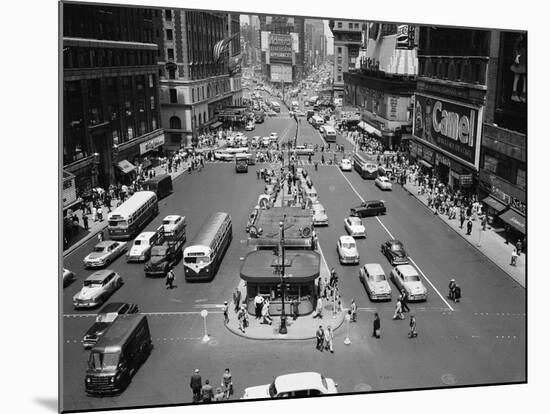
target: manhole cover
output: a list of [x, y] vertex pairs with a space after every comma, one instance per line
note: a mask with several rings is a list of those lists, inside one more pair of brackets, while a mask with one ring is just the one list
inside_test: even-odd
[[456, 385], [457, 381], [456, 376], [452, 374], [448, 373], [447, 374], [443, 374], [441, 377], [441, 380], [444, 384], [449, 385]]
[[217, 340], [210, 340], [208, 343], [209, 346], [217, 346], [219, 343], [219, 341]]
[[354, 388], [354, 391], [359, 392], [368, 392], [372, 390], [372, 388], [369, 384], [363, 383], [359, 383], [361, 384], [357, 384]]

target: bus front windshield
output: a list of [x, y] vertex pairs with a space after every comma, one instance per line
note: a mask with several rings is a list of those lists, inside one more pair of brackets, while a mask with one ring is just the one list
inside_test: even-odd
[[111, 370], [116, 368], [118, 364], [120, 354], [117, 352], [106, 353], [96, 352], [91, 352], [88, 363], [90, 369], [95, 370]]
[[110, 220], [109, 219], [108, 223], [110, 227], [127, 227], [128, 225], [126, 220], [112, 220], [114, 219]]
[[211, 261], [210, 260], [209, 256], [204, 253], [192, 253], [192, 255], [186, 256], [184, 259], [185, 263], [192, 264], [207, 264]]

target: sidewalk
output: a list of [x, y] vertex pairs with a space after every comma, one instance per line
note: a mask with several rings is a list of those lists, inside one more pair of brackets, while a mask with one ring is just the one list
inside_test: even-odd
[[[68, 248], [63, 251], [63, 257], [71, 253], [107, 227], [107, 217], [108, 213], [107, 208], [103, 208], [103, 215], [104, 219], [101, 221], [93, 221], [91, 215], [88, 215], [88, 223], [89, 229], [85, 230], [83, 226], [82, 215], [82, 211], [79, 209], [73, 213], [79, 217], [79, 231], [77, 235], [73, 237]], [[183, 174], [187, 174], [187, 163], [183, 162], [177, 172], [170, 173], [173, 180]], [[166, 173], [166, 167], [160, 165], [153, 168], [158, 176]], [[112, 200], [112, 204], [115, 205], [118, 200]], [[109, 238], [104, 233], [105, 239]]]
[[[523, 287], [525, 287], [525, 269], [526, 255], [523, 253], [518, 257], [516, 266], [509, 265], [514, 247], [512, 243], [506, 245], [505, 241], [491, 226], [487, 225], [486, 230], [482, 230], [481, 222], [479, 219], [473, 220], [473, 227], [470, 237], [466, 233], [466, 222], [464, 228], [460, 230], [460, 219], [449, 220], [446, 215], [433, 215], [443, 221], [462, 237], [510, 276]], [[405, 183], [404, 188], [427, 207], [427, 195], [418, 195], [418, 187], [411, 183]]]
[[[526, 255], [523, 253], [518, 257], [516, 266], [510, 265], [511, 256], [514, 248], [514, 244], [506, 244], [505, 241], [491, 226], [487, 225], [486, 230], [481, 231], [481, 223], [479, 219], [473, 221], [473, 226], [471, 236], [466, 235], [466, 224], [461, 230], [459, 218], [450, 221], [446, 215], [433, 215], [443, 221], [463, 238], [516, 281], [520, 285], [525, 288]], [[407, 182], [403, 188], [427, 207], [427, 194], [421, 195], [418, 192], [418, 186]], [[343, 136], [344, 139], [353, 144], [353, 139]]]

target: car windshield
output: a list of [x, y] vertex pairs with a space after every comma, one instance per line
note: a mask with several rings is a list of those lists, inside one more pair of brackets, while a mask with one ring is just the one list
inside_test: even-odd
[[356, 247], [355, 243], [349, 242], [344, 242], [343, 244], [342, 242], [342, 247], [347, 249], [351, 249], [356, 248]]
[[420, 279], [418, 275], [407, 275], [409, 276], [404, 276], [404, 281], [409, 282], [416, 282], [420, 281]]
[[118, 352], [113, 353], [109, 353], [91, 352], [90, 357], [88, 363], [90, 369], [95, 370], [105, 370], [114, 369], [118, 366], [119, 356], [120, 356]]
[[362, 225], [362, 221], [359, 218], [353, 217], [351, 218], [350, 219], [350, 224], [353, 225]]
[[166, 250], [167, 250], [165, 246], [156, 246], [152, 248], [151, 252], [151, 256], [165, 256], [166, 254]]
[[170, 225], [175, 224], [175, 220], [163, 220], [163, 225]]
[[403, 249], [401, 245], [396, 243], [397, 244], [392, 244], [391, 246], [391, 250], [396, 252], [398, 251], [402, 251]]
[[103, 285], [101, 280], [85, 280], [84, 282], [84, 286], [87, 287], [95, 287]]
[[94, 252], [99, 252], [97, 253], [103, 252], [107, 250], [107, 247], [105, 246], [97, 246], [94, 248]]
[[142, 245], [141, 240], [135, 240], [134, 243], [135, 246], [141, 245], [141, 243]]
[[277, 390], [275, 384], [275, 382], [273, 382], [269, 387], [269, 394], [271, 398], [275, 398], [277, 395]]
[[385, 275], [381, 274], [372, 274], [368, 277], [374, 282], [381, 282], [386, 280]]

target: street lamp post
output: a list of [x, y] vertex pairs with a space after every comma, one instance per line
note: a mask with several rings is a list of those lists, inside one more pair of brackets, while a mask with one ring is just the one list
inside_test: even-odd
[[279, 224], [281, 232], [280, 243], [281, 267], [281, 284], [282, 304], [281, 319], [279, 331], [280, 334], [287, 334], [286, 320], [285, 305], [285, 259], [284, 236], [284, 222], [287, 215], [283, 215], [283, 220]]

